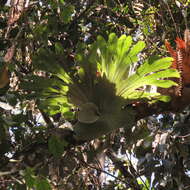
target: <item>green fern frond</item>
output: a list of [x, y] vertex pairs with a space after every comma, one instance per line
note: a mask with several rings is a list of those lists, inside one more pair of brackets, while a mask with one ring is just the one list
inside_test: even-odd
[[[123, 97], [127, 99], [140, 99], [141, 96], [137, 97], [133, 92], [139, 88], [141, 88], [147, 85], [153, 85], [158, 87], [167, 88], [177, 84], [172, 81], [167, 80], [164, 78], [175, 77], [179, 77], [179, 73], [175, 70], [169, 68], [171, 64], [172, 58], [164, 58], [155, 60], [153, 59], [148, 59], [132, 74], [129, 69], [135, 66], [139, 59], [139, 54], [145, 47], [145, 43], [142, 41], [137, 42], [135, 45], [132, 45], [132, 37], [123, 35], [119, 38], [114, 34], [110, 34], [107, 44], [102, 37], [98, 37], [96, 44], [98, 57], [97, 61], [98, 67], [98, 72], [100, 72], [102, 77], [105, 76], [110, 82], [115, 84], [116, 88], [116, 94]], [[152, 97], [153, 94], [146, 93], [143, 97]], [[159, 94], [155, 94], [156, 97]]]

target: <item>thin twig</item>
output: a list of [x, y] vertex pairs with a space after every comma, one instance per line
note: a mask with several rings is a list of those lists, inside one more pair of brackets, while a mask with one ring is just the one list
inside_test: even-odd
[[177, 26], [173, 16], [171, 10], [167, 1], [163, 0], [163, 1], [166, 5], [172, 20], [176, 31], [177, 35], [180, 36], [178, 30], [177, 31]]
[[124, 180], [120, 179], [122, 178], [117, 177], [102, 169], [97, 168], [91, 165], [84, 161], [85, 160], [80, 159], [81, 162], [84, 163], [84, 164], [92, 169], [94, 169], [100, 172], [102, 172], [110, 176], [111, 177], [112, 177], [117, 180], [118, 180], [123, 183], [127, 185], [127, 188], [130, 188], [131, 186], [129, 183]]
[[12, 174], [18, 172], [19, 170], [12, 169], [11, 171], [7, 171], [1, 172], [0, 170], [0, 176], [4, 176]]
[[43, 110], [39, 109], [42, 115], [44, 120], [48, 126], [48, 128], [55, 128], [54, 124], [53, 123], [49, 117]]
[[177, 138], [186, 138], [190, 136], [190, 134], [186, 134], [188, 135], [181, 136], [177, 136]]
[[130, 164], [133, 168], [135, 172], [136, 177], [139, 178], [140, 178], [141, 181], [146, 188], [148, 190], [150, 189], [148, 187], [142, 178], [138, 173], [133, 166], [132, 161], [131, 163], [131, 158], [130, 160], [127, 154], [126, 155], [128, 160]]

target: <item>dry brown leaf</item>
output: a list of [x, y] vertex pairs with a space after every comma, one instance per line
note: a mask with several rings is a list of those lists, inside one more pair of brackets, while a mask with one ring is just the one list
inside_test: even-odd
[[9, 14], [8, 25], [10, 25], [16, 22], [20, 17], [23, 13], [25, 8], [25, 6], [27, 2], [27, 0], [11, 0], [11, 8]]
[[4, 57], [4, 62], [6, 62], [6, 63], [11, 61], [13, 57], [15, 50], [15, 45], [12, 45], [7, 51], [7, 52]]
[[9, 82], [9, 77], [8, 70], [7, 66], [4, 66], [0, 75], [0, 88], [4, 88]]
[[3, 67], [0, 74], [0, 88], [3, 88], [9, 83], [10, 79], [8, 69], [8, 62], [9, 64], [12, 59], [14, 55], [15, 49], [15, 45], [12, 45], [7, 51], [7, 52], [4, 57], [4, 62], [6, 63]]

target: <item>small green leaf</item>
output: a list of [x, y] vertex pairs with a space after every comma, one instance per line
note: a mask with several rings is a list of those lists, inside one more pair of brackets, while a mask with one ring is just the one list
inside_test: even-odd
[[48, 181], [46, 180], [48, 179], [45, 179], [37, 178], [35, 183], [36, 189], [37, 190], [51, 190], [51, 187]]
[[56, 53], [60, 54], [65, 52], [64, 51], [62, 44], [61, 46], [61, 43], [57, 42], [56, 42], [55, 45], [55, 49]]
[[48, 142], [48, 146], [50, 153], [52, 153], [55, 157], [59, 157], [63, 154], [64, 150], [67, 145], [67, 142], [65, 141], [61, 141], [58, 137], [54, 136], [51, 136], [51, 137]]
[[69, 119], [67, 120], [72, 119], [73, 119], [74, 115], [74, 113], [70, 111], [66, 112], [63, 113], [65, 119]]
[[32, 168], [27, 168], [24, 173], [24, 177], [26, 184], [29, 188], [32, 188], [34, 186], [35, 182], [34, 172], [33, 172]]
[[65, 6], [61, 12], [61, 17], [64, 23], [66, 24], [70, 22], [73, 12], [74, 14], [75, 7], [71, 5], [66, 5], [68, 6]]
[[65, 0], [59, 0], [63, 5], [65, 2]]

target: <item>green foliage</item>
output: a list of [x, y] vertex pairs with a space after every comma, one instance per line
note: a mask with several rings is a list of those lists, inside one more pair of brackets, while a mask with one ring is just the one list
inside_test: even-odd
[[69, 23], [71, 19], [71, 17], [74, 12], [75, 7], [71, 5], [66, 5], [68, 6], [64, 6], [61, 11], [61, 18], [65, 24]]
[[36, 176], [35, 177], [33, 169], [29, 168], [28, 168], [25, 170], [24, 177], [27, 187], [31, 189], [34, 188], [37, 190], [51, 190], [51, 187], [48, 181], [44, 177]]
[[24, 176], [25, 181], [28, 187], [31, 188], [33, 187], [35, 183], [35, 179], [33, 170], [31, 168], [27, 168], [25, 171]]
[[138, 184], [142, 185], [142, 190], [149, 190], [149, 189], [153, 190], [155, 189], [151, 187], [148, 180], [145, 181], [145, 182], [140, 179], [138, 180]]
[[[39, 189], [50, 189], [42, 175], [44, 172], [51, 184], [55, 184], [57, 188], [70, 189], [133, 189], [150, 188], [150, 182], [155, 189], [188, 189], [190, 180], [186, 173], [190, 169], [189, 162], [189, 108], [182, 114], [175, 116], [167, 113], [163, 118], [153, 116], [144, 121], [143, 126], [136, 126], [134, 122], [135, 110], [131, 105], [142, 100], [146, 102], [160, 101], [169, 101], [169, 97], [163, 96], [157, 93], [152, 93], [148, 90], [151, 86], [168, 87], [175, 84], [169, 80], [169, 76], [173, 78], [179, 74], [169, 68], [170, 62], [169, 58], [159, 59], [167, 54], [163, 40], [168, 39], [174, 48], [176, 36], [182, 37], [185, 28], [187, 28], [190, 17], [188, 5], [189, 1], [180, 0], [150, 1], [141, 0], [127, 1], [122, 0], [118, 1], [112, 0], [97, 1], [55, 0], [30, 1], [29, 8], [24, 9], [19, 19], [13, 25], [8, 26], [9, 13], [17, 13], [17, 4], [12, 12], [10, 6], [5, 5], [6, 1], [2, 0], [0, 10], [1, 15], [0, 24], [0, 63], [5, 55], [9, 47], [14, 43], [16, 47], [15, 54], [9, 66], [11, 84], [0, 91], [0, 116], [1, 120], [0, 133], [0, 171], [8, 174], [1, 173], [0, 189], [14, 190]], [[103, 136], [100, 140], [100, 146], [105, 152], [104, 143], [110, 145], [108, 149], [113, 149], [116, 154], [120, 151], [124, 160], [128, 156], [127, 151], [134, 155], [138, 161], [137, 168], [130, 169], [134, 166], [127, 161], [122, 166], [130, 171], [132, 178], [120, 170], [118, 175], [117, 161], [111, 165], [111, 173], [119, 178], [109, 181], [106, 176], [106, 187], [97, 187], [101, 182], [97, 176], [98, 171], [88, 166], [96, 167], [93, 161], [94, 157], [98, 158], [102, 151], [93, 154], [92, 159], [87, 159], [86, 165], [86, 152], [92, 152], [92, 144], [82, 144], [69, 150], [63, 150], [58, 140], [49, 139], [49, 152], [46, 145], [49, 122], [50, 120], [56, 127], [62, 125], [63, 120], [72, 119], [75, 113], [73, 128], [77, 138], [84, 140], [91, 140], [122, 126], [126, 128], [114, 132], [110, 135]], [[141, 174], [147, 178], [146, 184], [138, 184], [138, 178]], [[24, 181], [22, 170], [29, 166], [34, 168], [26, 175]], [[157, 144], [156, 149], [152, 149], [153, 144]], [[8, 106], [13, 108], [5, 108], [4, 103]], [[156, 59], [151, 55], [159, 55]], [[48, 120], [42, 122], [43, 117]], [[154, 173], [154, 179], [150, 177]], [[138, 188], [134, 185], [135, 181]]]
[[[150, 99], [154, 98], [163, 101], [169, 101], [168, 97], [160, 95], [159, 93], [153, 93], [144, 91], [143, 88], [147, 85], [168, 88], [177, 84], [165, 78], [174, 77], [179, 77], [179, 73], [175, 70], [169, 68], [171, 64], [172, 58], [166, 58], [158, 59], [150, 58], [145, 60], [144, 63], [137, 67], [137, 62], [139, 61], [140, 53], [145, 47], [145, 43], [141, 40], [134, 45], [132, 45], [132, 37], [123, 35], [119, 39], [114, 33], [110, 34], [107, 43], [102, 36], [98, 37], [96, 42], [92, 45], [88, 51], [88, 54], [84, 53], [77, 54], [77, 59], [79, 62], [80, 68], [77, 75], [66, 72], [64, 70], [55, 60], [61, 55], [57, 55], [50, 50], [40, 49], [38, 53], [34, 58], [36, 65], [39, 69], [46, 70], [52, 74], [51, 78], [47, 78], [35, 76], [29, 77], [28, 80], [34, 82], [28, 87], [28, 83], [23, 83], [23, 86], [26, 90], [27, 87], [37, 92], [42, 98], [41, 108], [53, 115], [60, 112], [67, 115], [71, 109], [69, 108], [72, 104], [79, 107], [88, 102], [93, 102], [96, 104], [100, 104], [100, 98], [106, 99], [109, 95], [113, 98], [117, 96], [122, 97], [128, 100], [140, 99], [145, 98]], [[57, 53], [63, 53], [60, 44], [56, 44]], [[102, 85], [103, 83], [105, 89], [107, 85], [107, 90], [99, 89], [104, 87]]]
[[36, 190], [46, 190], [44, 189], [48, 190], [52, 190], [51, 189], [50, 185], [46, 179], [37, 178], [36, 181], [36, 185], [35, 183]]
[[[137, 42], [133, 47], [132, 44], [132, 37], [123, 35], [118, 39], [115, 34], [110, 34], [107, 44], [103, 38], [99, 37], [97, 41], [97, 49], [99, 50], [98, 71], [103, 76], [105, 75], [108, 80], [116, 85], [116, 93], [120, 96], [122, 96], [127, 99], [132, 99], [149, 98], [153, 96], [158, 97], [159, 94], [144, 93], [136, 90], [146, 85], [151, 85], [160, 87], [164, 88], [168, 88], [176, 84], [172, 81], [166, 80], [166, 76], [169, 77], [179, 77], [179, 73], [175, 70], [169, 68], [171, 64], [172, 58], [165, 58], [154, 60], [150, 58], [144, 62], [141, 66], [131, 73], [130, 70], [135, 67], [135, 65], [139, 59], [138, 54], [145, 48], [145, 43], [142, 41]], [[163, 97], [159, 97], [163, 100]], [[139, 94], [139, 96], [136, 95]]]
[[[76, 107], [80, 109], [77, 115], [78, 123], [73, 127], [77, 138], [84, 140], [90, 140], [98, 137], [120, 127], [132, 127], [135, 115], [134, 111], [129, 108], [123, 112], [121, 108], [135, 100], [139, 101], [142, 99], [148, 101], [156, 100], [169, 101], [169, 97], [160, 95], [159, 93], [152, 93], [144, 90], [146, 85], [167, 88], [177, 84], [167, 79], [170, 77], [179, 77], [179, 73], [175, 70], [170, 68], [172, 58], [157, 58], [153, 57], [146, 59], [143, 64], [139, 59], [141, 55], [141, 51], [145, 48], [145, 42], [139, 41], [133, 45], [133, 41], [131, 36], [122, 35], [119, 39], [114, 33], [110, 33], [107, 42], [103, 37], [98, 36], [97, 41], [91, 45], [85, 50], [79, 49], [76, 60], [78, 64], [79, 69], [72, 70], [68, 71], [64, 69], [59, 63], [60, 58], [63, 57], [63, 50], [59, 44], [56, 44], [55, 52], [43, 48], [38, 51], [34, 58], [36, 68], [44, 70], [48, 72], [50, 77], [43, 77], [35, 76], [27, 77], [28, 82], [22, 84], [22, 88], [34, 91], [40, 100], [40, 108], [52, 115], [62, 113], [67, 118], [72, 117], [71, 107]], [[50, 152], [57, 156], [62, 153], [61, 144], [55, 139], [50, 139], [49, 144]]]
[[55, 136], [51, 136], [51, 137], [48, 142], [48, 144], [49, 152], [53, 154], [54, 156], [58, 158], [59, 157], [63, 154], [64, 150], [67, 145], [67, 142], [63, 140], [61, 140], [57, 137]]

